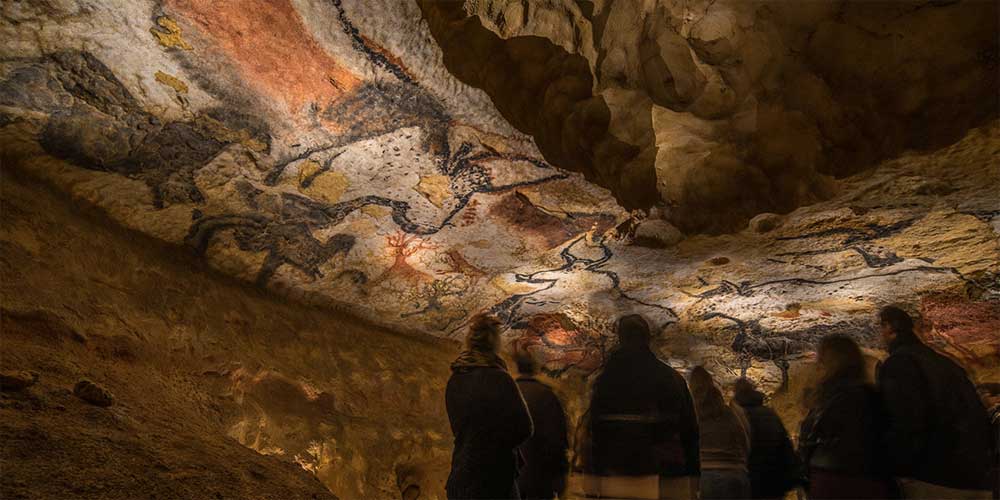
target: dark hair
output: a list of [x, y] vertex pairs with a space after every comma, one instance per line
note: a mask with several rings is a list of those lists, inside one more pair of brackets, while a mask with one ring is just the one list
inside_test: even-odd
[[818, 396], [822, 399], [828, 395], [824, 393], [832, 382], [845, 382], [868, 384], [867, 368], [864, 356], [859, 345], [851, 337], [840, 334], [830, 334], [821, 339], [817, 352], [822, 371], [819, 381], [820, 390]]
[[480, 314], [473, 318], [471, 322], [469, 331], [466, 338], [466, 348], [472, 351], [485, 352], [495, 352], [494, 336], [499, 336], [502, 323], [495, 316], [488, 314]]
[[689, 385], [695, 407], [699, 415], [703, 417], [707, 417], [722, 414], [726, 409], [726, 404], [720, 389], [716, 385], [712, 376], [703, 366], [697, 366], [692, 371], [689, 378]]
[[532, 374], [536, 373], [538, 364], [535, 359], [527, 349], [520, 349], [515, 355], [515, 360], [519, 374]]
[[637, 314], [630, 314], [620, 318], [617, 323], [617, 332], [620, 345], [648, 345], [651, 337], [649, 325], [643, 317]]
[[734, 392], [733, 396], [736, 401], [742, 404], [749, 404], [758, 400], [762, 403], [763, 398], [761, 393], [757, 391], [756, 386], [753, 381], [745, 377], [740, 377], [734, 384]]
[[913, 321], [910, 315], [900, 307], [891, 305], [882, 308], [879, 313], [880, 322], [890, 325], [894, 333], [901, 336], [913, 336]]

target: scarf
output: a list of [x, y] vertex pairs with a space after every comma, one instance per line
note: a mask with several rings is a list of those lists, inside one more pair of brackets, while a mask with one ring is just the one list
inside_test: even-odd
[[460, 353], [456, 359], [451, 365], [451, 370], [456, 373], [465, 373], [476, 368], [497, 368], [507, 372], [506, 364], [496, 353], [470, 350], [467, 350]]

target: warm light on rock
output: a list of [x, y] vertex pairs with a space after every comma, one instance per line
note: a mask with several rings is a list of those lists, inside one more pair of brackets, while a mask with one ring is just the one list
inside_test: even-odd
[[1000, 104], [997, 100], [997, 3], [972, 2], [516, 1], [466, 2], [375, 0], [6, 1], [0, 8], [0, 102], [2, 367], [0, 496], [99, 497], [112, 490], [125, 496], [269, 498], [309, 496], [441, 498], [453, 444], [442, 398], [450, 364], [473, 316], [486, 312], [500, 318], [508, 351], [532, 353], [555, 384], [573, 422], [584, 412], [588, 384], [615, 347], [613, 324], [622, 314], [640, 314], [652, 325], [656, 354], [681, 370], [704, 364], [724, 386], [745, 375], [755, 380], [789, 422], [800, 416], [802, 388], [819, 339], [832, 332], [851, 335], [872, 359], [884, 356], [873, 316], [880, 306], [898, 302], [919, 315], [924, 339], [964, 365], [977, 383], [1000, 383]]

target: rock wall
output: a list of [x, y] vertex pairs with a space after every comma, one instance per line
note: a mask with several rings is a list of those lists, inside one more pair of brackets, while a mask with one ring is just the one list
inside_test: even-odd
[[[445, 52], [445, 63], [462, 81], [485, 90], [515, 127], [534, 136], [545, 156], [559, 166], [581, 171], [613, 192], [625, 207], [667, 205], [671, 222], [687, 232], [726, 232], [741, 229], [752, 216], [764, 212], [784, 212], [832, 196], [832, 180], [864, 170], [909, 148], [937, 148], [959, 139], [968, 128], [997, 115], [1000, 104], [997, 94], [998, 14], [996, 2], [965, 1], [811, 2], [716, 0], [528, 0], [472, 0], [465, 2], [420, 2], [436, 40]], [[652, 121], [659, 107], [672, 111], [666, 124]]]
[[[160, 498], [327, 498], [399, 498], [405, 489], [424, 498], [442, 498], [452, 445], [443, 403], [448, 367], [458, 348], [452, 343], [427, 337], [402, 336], [333, 311], [295, 304], [253, 289], [208, 269], [190, 252], [130, 231], [109, 227], [104, 217], [83, 203], [70, 203], [25, 171], [16, 160], [4, 156], [0, 200], [5, 220], [0, 231], [0, 300], [2, 304], [3, 372], [35, 372], [38, 382], [23, 391], [11, 393], [5, 383], [0, 402], [0, 450], [4, 463], [0, 493], [5, 498], [91, 498], [153, 496]], [[70, 392], [84, 378], [109, 391], [115, 401], [108, 409], [88, 404]]]
[[[877, 357], [872, 315], [881, 304], [901, 303], [924, 318], [923, 334], [969, 367], [977, 381], [997, 381], [1000, 321], [1000, 161], [1000, 125], [995, 119], [965, 130], [993, 112], [981, 90], [996, 55], [980, 45], [996, 3], [933, 4], [900, 13], [898, 5], [838, 4], [832, 14], [820, 3], [791, 13], [778, 4], [663, 4], [655, 2], [510, 3], [500, 24], [495, 3], [316, 0], [176, 0], [111, 1], [4, 2], [0, 10], [0, 141], [5, 189], [11, 172], [53, 188], [48, 206], [22, 195], [5, 210], [5, 308], [31, 318], [37, 308], [95, 339], [107, 327], [131, 347], [191, 368], [180, 378], [211, 398], [229, 393], [213, 428], [256, 450], [299, 462], [342, 496], [396, 494], [396, 477], [418, 477], [423, 491], [440, 491], [448, 440], [439, 395], [453, 350], [432, 337], [457, 339], [474, 313], [491, 312], [503, 320], [509, 345], [535, 353], [577, 398], [613, 343], [608, 327], [621, 313], [642, 313], [654, 324], [659, 354], [680, 369], [703, 363], [724, 382], [745, 374], [790, 402], [818, 338], [831, 331], [851, 334]], [[185, 262], [153, 274], [143, 270], [134, 241], [163, 243], [157, 255]], [[906, 42], [906, 71], [883, 71], [879, 53]], [[121, 395], [136, 372], [98, 372], [93, 377]], [[233, 283], [187, 277], [192, 256]], [[99, 214], [85, 220], [61, 216], [55, 198]], [[716, 95], [739, 95], [725, 113], [706, 112]], [[64, 388], [102, 359], [96, 356], [57, 381]], [[659, 198], [672, 202], [644, 214], [625, 209]], [[346, 311], [376, 326], [357, 328], [337, 319]], [[850, 61], [858, 46], [877, 54], [864, 66]], [[965, 30], [917, 28], [949, 18]], [[858, 6], [880, 15], [884, 26], [869, 27]], [[941, 54], [921, 45], [930, 36], [940, 37]], [[679, 229], [731, 232], [686, 237]], [[427, 338], [427, 348], [389, 331]], [[53, 356], [42, 348], [23, 368]], [[632, 185], [649, 194], [621, 196]], [[936, 149], [928, 134], [952, 144]], [[899, 153], [908, 144], [932, 149]], [[497, 56], [500, 72], [482, 54]], [[890, 82], [872, 91], [876, 76]], [[951, 83], [934, 76], [945, 67]], [[906, 34], [884, 38], [880, 29]]]

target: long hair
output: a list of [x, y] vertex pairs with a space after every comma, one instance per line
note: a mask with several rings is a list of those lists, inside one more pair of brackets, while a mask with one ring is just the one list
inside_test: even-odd
[[469, 330], [465, 339], [466, 350], [484, 353], [495, 353], [497, 346], [497, 338], [500, 334], [501, 322], [495, 316], [487, 314], [481, 314], [472, 319]]
[[702, 366], [697, 366], [692, 371], [689, 378], [689, 385], [694, 403], [699, 416], [706, 417], [718, 415], [726, 411], [727, 407], [721, 390], [717, 387], [711, 374]]
[[828, 392], [834, 384], [868, 384], [868, 372], [864, 356], [858, 344], [851, 338], [845, 335], [833, 334], [822, 338], [818, 348], [818, 357], [820, 372], [818, 383], [817, 399], [821, 400], [830, 395]]

